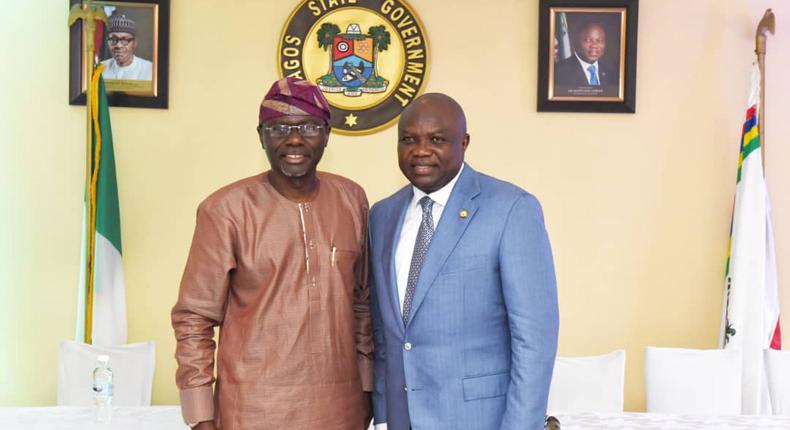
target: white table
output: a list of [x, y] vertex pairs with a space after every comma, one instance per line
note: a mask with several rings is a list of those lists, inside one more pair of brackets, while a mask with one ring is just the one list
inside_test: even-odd
[[4, 430], [137, 430], [141, 429], [150, 430], [189, 430], [188, 426], [183, 423], [179, 406], [121, 407], [113, 407], [112, 421], [108, 424], [95, 422], [93, 407], [69, 407], [59, 406], [57, 407], [8, 407], [0, 408], [0, 427]]
[[[0, 428], [6, 430], [190, 430], [182, 421], [179, 406], [152, 406], [150, 407], [115, 407], [111, 423], [107, 424], [94, 422], [94, 409], [82, 407], [10, 407], [0, 408]], [[560, 421], [562, 430], [629, 430], [633, 429], [658, 430], [790, 430], [790, 417], [752, 416], [743, 415], [735, 416], [698, 416], [633, 413], [618, 413], [608, 414], [586, 413], [564, 414], [554, 414]]]
[[643, 413], [614, 413], [610, 414], [590, 413], [581, 413], [565, 414], [557, 413], [553, 415], [559, 419], [562, 430], [619, 430], [634, 429], [657, 430], [698, 430], [702, 429], [717, 430], [790, 430], [790, 417], [737, 415], [738, 416], [698, 416]]

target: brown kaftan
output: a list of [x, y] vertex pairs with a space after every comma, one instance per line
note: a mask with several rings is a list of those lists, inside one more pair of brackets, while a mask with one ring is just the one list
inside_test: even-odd
[[[312, 202], [297, 204], [285, 198], [271, 186], [266, 172], [231, 184], [210, 195], [198, 208], [196, 229], [172, 318], [177, 341], [178, 382], [184, 419], [189, 423], [214, 419], [224, 430], [247, 429], [323, 429], [346, 430], [363, 427], [363, 390], [372, 390], [372, 343], [366, 277], [366, 237], [368, 206], [364, 190], [350, 180], [319, 171], [319, 191]], [[215, 396], [212, 392], [215, 344], [213, 327], [220, 326]]]

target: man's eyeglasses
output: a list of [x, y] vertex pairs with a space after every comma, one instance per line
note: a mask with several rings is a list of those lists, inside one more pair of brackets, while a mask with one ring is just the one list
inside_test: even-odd
[[317, 137], [325, 127], [324, 125], [311, 123], [304, 123], [296, 125], [276, 124], [271, 126], [263, 127], [263, 128], [271, 138], [283, 138], [289, 135], [294, 129], [303, 137]]
[[107, 39], [109, 44], [114, 46], [119, 44], [124, 47], [128, 45], [131, 42], [135, 40], [135, 38], [123, 38], [111, 37]]

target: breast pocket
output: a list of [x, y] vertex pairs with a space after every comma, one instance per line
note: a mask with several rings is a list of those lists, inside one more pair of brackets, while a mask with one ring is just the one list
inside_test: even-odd
[[471, 255], [473, 256], [455, 257], [449, 258], [441, 270], [441, 274], [447, 274], [480, 270], [485, 270], [489, 265], [489, 260], [488, 256], [482, 255]]
[[336, 244], [330, 247], [327, 257], [329, 261], [329, 270], [333, 278], [338, 279], [342, 284], [344, 291], [351, 292], [356, 285], [357, 281], [357, 270], [362, 262], [360, 262], [361, 249], [348, 245]]
[[353, 250], [347, 249], [335, 248], [330, 251], [330, 266], [338, 270], [344, 270], [348, 268], [352, 269], [357, 261], [360, 254], [360, 250]]

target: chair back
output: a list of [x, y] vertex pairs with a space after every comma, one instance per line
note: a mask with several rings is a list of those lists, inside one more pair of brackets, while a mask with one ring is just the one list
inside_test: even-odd
[[617, 413], [623, 411], [623, 402], [625, 359], [626, 355], [624, 350], [618, 350], [604, 355], [575, 357], [557, 357], [552, 377], [548, 403], [548, 413], [577, 412]]
[[781, 415], [790, 416], [790, 350], [780, 350], [766, 349], [764, 352], [764, 358], [772, 411], [773, 415]]
[[731, 349], [717, 349], [711, 350], [647, 347], [645, 351], [645, 381], [647, 412], [656, 413], [706, 415], [736, 415], [741, 413], [741, 354], [739, 350]]
[[155, 361], [155, 347], [153, 341], [112, 347], [95, 346], [68, 340], [60, 342], [57, 401], [58, 406], [92, 406], [94, 402], [92, 389], [94, 369], [99, 355], [105, 354], [109, 356], [109, 366], [113, 372], [113, 405], [122, 406], [149, 406], [151, 402], [151, 395]]

